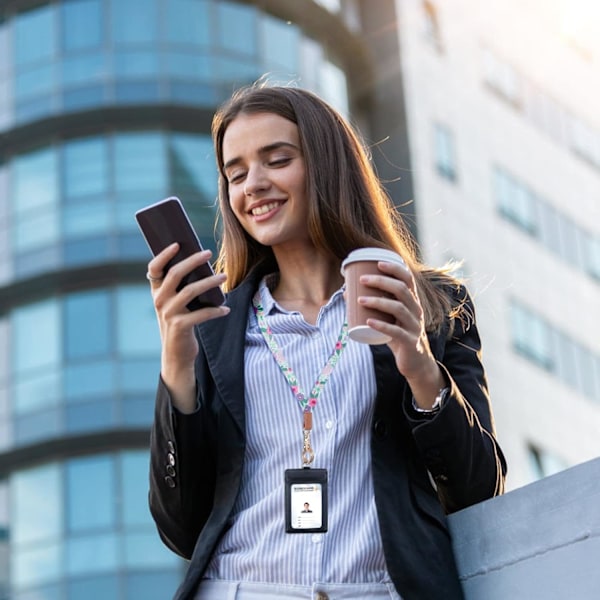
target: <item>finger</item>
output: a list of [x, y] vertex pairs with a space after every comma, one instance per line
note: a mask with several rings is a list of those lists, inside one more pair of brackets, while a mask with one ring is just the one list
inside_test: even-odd
[[176, 254], [179, 248], [178, 243], [173, 243], [167, 247], [153, 258], [148, 264], [148, 268], [146, 276], [151, 284], [160, 284], [165, 276], [166, 265]]
[[223, 272], [206, 278], [189, 283], [182, 288], [178, 293], [178, 303], [185, 306], [195, 298], [201, 295], [209, 290], [220, 286], [226, 281], [227, 277]]
[[377, 290], [386, 294], [404, 303], [412, 311], [418, 312], [420, 308], [420, 304], [415, 294], [404, 281], [396, 278], [384, 275], [362, 275], [359, 281], [366, 286]]
[[378, 269], [384, 273], [402, 281], [407, 285], [409, 289], [413, 290], [415, 289], [414, 278], [411, 271], [407, 268], [399, 264], [383, 261], [378, 261]]
[[371, 296], [362, 296], [358, 298], [358, 302], [365, 307], [389, 314], [395, 319], [396, 323], [406, 330], [416, 333], [420, 332], [421, 328], [421, 310], [415, 312], [402, 302], [395, 299], [386, 298]]
[[207, 263], [212, 255], [211, 250], [204, 250], [193, 254], [180, 261], [177, 262], [170, 267], [166, 273], [161, 288], [167, 294], [175, 294], [183, 279], [187, 275], [195, 268]]

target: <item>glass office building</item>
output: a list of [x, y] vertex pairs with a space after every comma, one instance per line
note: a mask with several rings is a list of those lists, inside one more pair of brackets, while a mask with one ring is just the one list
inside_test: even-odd
[[[173, 595], [185, 565], [160, 543], [147, 508], [148, 435], [159, 368], [159, 338], [145, 273], [149, 253], [132, 216], [138, 208], [172, 194], [182, 198], [205, 245], [214, 248], [216, 174], [209, 135], [210, 120], [216, 106], [236, 88], [269, 73], [271, 78], [315, 90], [347, 114], [366, 115], [370, 96], [364, 37], [351, 23], [359, 2], [347, 3], [354, 13], [334, 2], [236, 2], [212, 0], [66, 0], [50, 2], [10, 0], [0, 5], [0, 600], [163, 600]], [[363, 84], [350, 96], [351, 79]]]

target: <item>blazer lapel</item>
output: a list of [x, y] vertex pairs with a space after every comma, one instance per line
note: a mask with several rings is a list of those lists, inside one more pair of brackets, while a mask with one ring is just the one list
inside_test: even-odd
[[224, 317], [208, 321], [199, 325], [197, 329], [199, 340], [204, 352], [208, 366], [220, 396], [241, 431], [245, 432], [244, 381], [244, 361], [245, 337], [249, 306], [251, 295], [255, 286], [255, 277], [247, 278], [238, 288], [227, 294], [226, 304], [231, 308], [230, 314]]

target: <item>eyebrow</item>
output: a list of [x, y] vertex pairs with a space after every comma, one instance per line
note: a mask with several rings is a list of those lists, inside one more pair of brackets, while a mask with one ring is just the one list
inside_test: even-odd
[[[300, 152], [300, 148], [296, 145], [290, 142], [282, 141], [277, 141], [270, 144], [264, 146], [258, 149], [258, 154], [262, 155], [267, 154], [275, 150], [285, 147], [291, 148]], [[241, 157], [235, 157], [223, 164], [223, 171], [241, 162], [242, 161]]]

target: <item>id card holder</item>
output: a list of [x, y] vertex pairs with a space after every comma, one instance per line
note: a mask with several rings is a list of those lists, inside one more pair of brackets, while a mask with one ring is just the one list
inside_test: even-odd
[[327, 506], [327, 473], [326, 469], [301, 468], [303, 469], [289, 469], [285, 471], [285, 517], [287, 533], [311, 533], [326, 532], [328, 515]]

